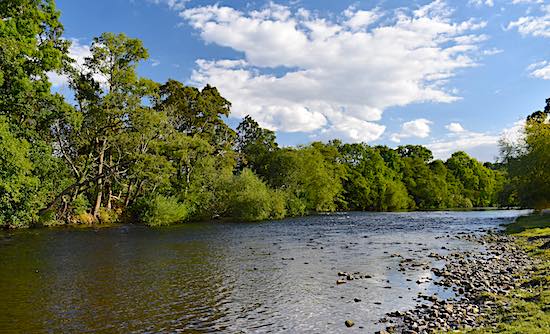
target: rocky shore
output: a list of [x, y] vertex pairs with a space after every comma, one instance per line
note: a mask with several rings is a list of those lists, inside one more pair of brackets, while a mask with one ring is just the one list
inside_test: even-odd
[[[537, 260], [532, 258], [513, 241], [513, 237], [498, 233], [491, 232], [482, 236], [465, 234], [455, 237], [480, 244], [480, 250], [476, 251], [450, 252], [445, 254], [431, 253], [429, 257], [445, 261], [444, 268], [430, 268], [435, 277], [434, 284], [449, 288], [455, 293], [455, 297], [447, 299], [441, 299], [436, 295], [427, 295], [419, 294], [420, 303], [413, 309], [403, 312], [395, 310], [379, 321], [386, 324], [386, 329], [376, 332], [380, 334], [392, 333], [421, 334], [472, 328], [483, 326], [496, 326], [496, 321], [492, 314], [498, 310], [506, 309], [510, 306], [499, 300], [498, 296], [507, 295], [511, 290], [519, 288], [529, 290], [530, 286], [521, 286], [522, 282], [529, 277], [535, 266]], [[407, 263], [406, 258], [403, 263]]]

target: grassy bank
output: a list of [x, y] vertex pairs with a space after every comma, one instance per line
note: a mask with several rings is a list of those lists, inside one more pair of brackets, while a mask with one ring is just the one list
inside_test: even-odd
[[529, 277], [508, 296], [487, 296], [500, 302], [501, 308], [495, 310], [493, 316], [500, 322], [496, 328], [482, 328], [470, 331], [467, 333], [524, 333], [545, 334], [550, 333], [550, 214], [544, 215], [533, 215], [521, 217], [506, 227], [506, 233], [516, 236], [516, 242], [532, 256], [539, 260], [535, 269], [527, 275]]

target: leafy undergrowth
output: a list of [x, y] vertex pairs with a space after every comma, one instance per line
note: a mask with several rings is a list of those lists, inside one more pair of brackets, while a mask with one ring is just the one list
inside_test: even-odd
[[521, 333], [546, 334], [550, 333], [550, 214], [521, 217], [506, 227], [506, 233], [517, 236], [516, 242], [527, 251], [530, 255], [539, 259], [538, 263], [527, 279], [508, 296], [492, 296], [503, 306], [495, 311], [491, 316], [498, 321], [498, 325], [491, 328], [480, 328], [464, 332], [467, 333]]

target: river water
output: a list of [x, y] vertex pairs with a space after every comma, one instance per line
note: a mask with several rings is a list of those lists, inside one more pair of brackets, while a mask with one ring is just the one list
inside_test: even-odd
[[[0, 233], [0, 333], [7, 333], [253, 333], [341, 333], [356, 332], [371, 333], [383, 326], [377, 322], [386, 312], [414, 307], [419, 292], [449, 297], [454, 295], [427, 281], [433, 274], [427, 269], [399, 271], [400, 258], [391, 255], [397, 252], [404, 257], [437, 266], [442, 265], [428, 256], [431, 251], [443, 254], [449, 251], [479, 247], [473, 243], [453, 238], [461, 232], [481, 233], [512, 220], [525, 211], [472, 211], [464, 212], [354, 213], [343, 213], [249, 224], [223, 223], [189, 224], [166, 228], [148, 228], [140, 226], [127, 226], [99, 229], [42, 229]], [[361, 272], [373, 277], [336, 285], [338, 271]], [[346, 319], [353, 319], [355, 326], [348, 329], [343, 325]]]

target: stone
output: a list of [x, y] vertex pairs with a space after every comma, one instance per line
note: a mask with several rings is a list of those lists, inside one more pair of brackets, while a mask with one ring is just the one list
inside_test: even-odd
[[348, 328], [353, 326], [356, 324], [351, 320], [346, 320], [345, 323], [346, 327], [348, 327]]

